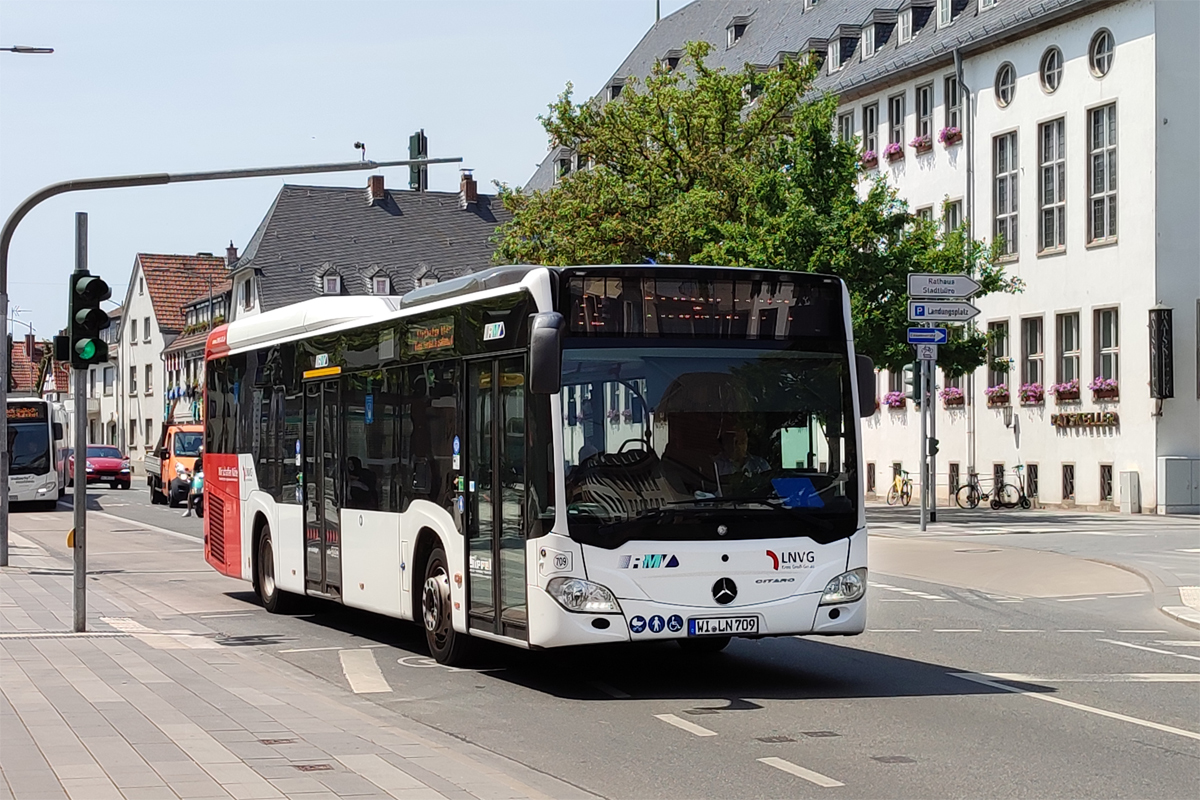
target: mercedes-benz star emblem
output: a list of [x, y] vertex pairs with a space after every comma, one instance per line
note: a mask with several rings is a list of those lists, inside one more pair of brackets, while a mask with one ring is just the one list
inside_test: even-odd
[[726, 605], [733, 601], [737, 595], [737, 587], [733, 580], [728, 578], [721, 578], [712, 586], [712, 593], [715, 601], [721, 605]]

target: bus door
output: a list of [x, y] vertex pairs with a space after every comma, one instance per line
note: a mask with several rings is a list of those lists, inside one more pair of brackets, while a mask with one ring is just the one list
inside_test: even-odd
[[466, 518], [469, 623], [471, 628], [527, 640], [525, 533], [525, 357], [520, 355], [472, 362], [468, 367], [467, 439], [465, 473], [467, 513]]
[[342, 504], [343, 468], [341, 461], [341, 429], [339, 380], [335, 378], [305, 384], [304, 464], [306, 588], [310, 591], [336, 596], [340, 595], [341, 579], [340, 544], [340, 512]]

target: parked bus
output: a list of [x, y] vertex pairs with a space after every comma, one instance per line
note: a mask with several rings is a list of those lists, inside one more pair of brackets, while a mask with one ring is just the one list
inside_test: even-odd
[[854, 353], [847, 289], [838, 278], [802, 273], [727, 268], [598, 266], [559, 268], [504, 266], [393, 297], [322, 297], [217, 327], [207, 342], [205, 555], [221, 573], [252, 581], [266, 609], [282, 613], [302, 595], [315, 596], [423, 624], [432, 655], [444, 664], [461, 661], [472, 636], [535, 649], [591, 643], [675, 639], [686, 649], [715, 652], [735, 636], [860, 633], [864, 630], [867, 553], [858, 417], [874, 410], [872, 365]]
[[67, 481], [67, 457], [64, 426], [65, 416], [60, 406], [41, 398], [9, 398], [7, 402], [7, 428], [9, 467], [9, 499], [11, 503], [37, 503], [53, 511], [58, 499], [64, 495]]

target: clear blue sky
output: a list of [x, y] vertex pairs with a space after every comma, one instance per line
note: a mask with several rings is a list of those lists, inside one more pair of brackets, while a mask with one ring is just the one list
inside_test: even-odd
[[[45, 185], [72, 178], [147, 172], [175, 172], [357, 160], [353, 142], [363, 140], [374, 160], [406, 158], [408, 134], [424, 127], [432, 156], [462, 156], [486, 191], [494, 180], [522, 185], [546, 152], [546, 137], [536, 118], [571, 80], [581, 96], [596, 93], [654, 21], [655, 0], [457, 1], [297, 2], [293, 0], [74, 2], [0, 0], [0, 47], [17, 44], [54, 47], [54, 55], [0, 54], [0, 219], [5, 219], [24, 198]], [[292, 183], [365, 186], [366, 172], [112, 190], [59, 196], [39, 206], [18, 227], [10, 252], [10, 312], [45, 339], [66, 325], [66, 279], [73, 266], [74, 212], [89, 212], [90, 268], [114, 286], [114, 301], [122, 301], [136, 252], [222, 254], [230, 239], [242, 250], [285, 180]], [[430, 189], [457, 191], [457, 166], [430, 167]], [[386, 170], [388, 185], [407, 186], [407, 169]], [[663, 16], [686, 4], [686, 0], [662, 0]], [[28, 329], [18, 322], [9, 328], [19, 337]]]

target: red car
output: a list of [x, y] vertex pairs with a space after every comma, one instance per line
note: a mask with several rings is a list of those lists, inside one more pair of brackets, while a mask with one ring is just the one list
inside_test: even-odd
[[[130, 462], [116, 447], [104, 445], [88, 445], [87, 450], [87, 458], [85, 466], [88, 484], [97, 483], [110, 483], [114, 488], [129, 489], [131, 482]], [[74, 456], [73, 451], [68, 459], [68, 483], [73, 485], [74, 475]]]

